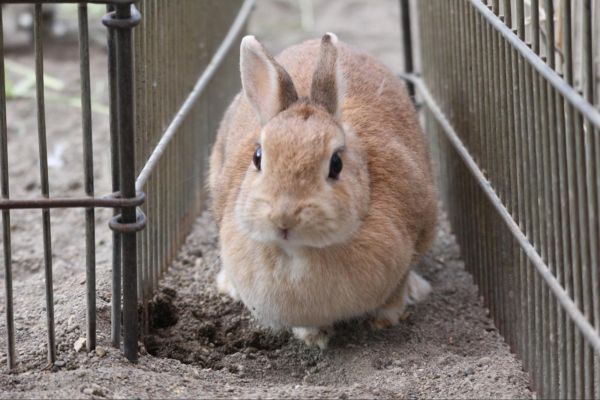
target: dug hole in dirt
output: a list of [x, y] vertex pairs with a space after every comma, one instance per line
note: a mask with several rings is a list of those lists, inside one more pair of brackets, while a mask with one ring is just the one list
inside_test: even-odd
[[[446, 221], [442, 219], [436, 243], [416, 269], [434, 286], [430, 298], [410, 309], [408, 318], [396, 327], [373, 333], [364, 319], [339, 324], [327, 350], [308, 348], [285, 331], [277, 332], [259, 327], [243, 305], [217, 293], [214, 281], [220, 267], [216, 227], [209, 213], [202, 214], [159, 288], [151, 306], [151, 333], [145, 340], [139, 363], [131, 364], [110, 343], [110, 232], [106, 226], [111, 210], [97, 211], [97, 270], [98, 348], [89, 354], [80, 346], [85, 334], [85, 270], [82, 210], [53, 210], [54, 287], [58, 359], [53, 369], [46, 368], [46, 329], [40, 212], [13, 212], [14, 278], [18, 368], [14, 374], [6, 371], [5, 302], [0, 303], [0, 398], [443, 398], [531, 398], [529, 382], [518, 361], [495, 329], [459, 256], [459, 252]], [[313, 1], [318, 19], [311, 30], [301, 29], [294, 2], [259, 0], [249, 28], [274, 52], [306, 37], [317, 37], [331, 29], [342, 39], [372, 52], [395, 69], [401, 68], [397, 0], [373, 0]], [[61, 79], [66, 87], [57, 99], [47, 102], [49, 151], [59, 161], [50, 169], [52, 194], [79, 195], [82, 191], [80, 110], [67, 105], [67, 98], [79, 93], [77, 44], [47, 47], [45, 64], [48, 75]], [[15, 198], [31, 197], [39, 188], [34, 101], [28, 98], [9, 101], [9, 157], [11, 161], [11, 192]], [[102, 195], [110, 191], [108, 127], [106, 112], [106, 69], [104, 49], [91, 49], [94, 90], [94, 136], [96, 192]], [[12, 60], [31, 66], [31, 57], [15, 53]], [[63, 153], [57, 143], [66, 144]]]

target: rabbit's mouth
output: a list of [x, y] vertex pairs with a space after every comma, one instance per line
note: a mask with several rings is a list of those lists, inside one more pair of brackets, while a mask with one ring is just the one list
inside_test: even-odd
[[289, 233], [289, 229], [279, 229], [279, 233], [282, 239], [286, 241], [288, 240]]

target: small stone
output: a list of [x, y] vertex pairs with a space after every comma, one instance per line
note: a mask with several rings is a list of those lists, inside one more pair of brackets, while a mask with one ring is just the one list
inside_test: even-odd
[[62, 360], [57, 360], [54, 364], [55, 367], [60, 368], [64, 367], [66, 364], [66, 362]]
[[86, 387], [82, 389], [82, 393], [87, 395], [103, 397], [105, 396], [105, 393], [103, 388], [95, 384], [92, 384], [91, 387]]
[[474, 369], [472, 367], [467, 367], [463, 372], [465, 377], [466, 376], [473, 375], [474, 373]]
[[103, 347], [97, 347], [95, 350], [96, 353], [98, 357], [102, 357], [106, 356], [107, 352]]
[[202, 250], [198, 249], [194, 249], [196, 250], [193, 250], [189, 253], [192, 255], [199, 258], [203, 257], [203, 253]]
[[69, 317], [67, 324], [67, 331], [70, 332], [75, 331], [73, 330], [79, 329], [79, 326], [75, 320], [75, 318], [73, 315]]
[[76, 352], [79, 352], [85, 347], [86, 343], [86, 338], [79, 338], [74, 344], [74, 348]]
[[478, 360], [478, 366], [483, 367], [481, 366], [487, 365], [491, 363], [491, 359], [488, 357], [483, 357]]

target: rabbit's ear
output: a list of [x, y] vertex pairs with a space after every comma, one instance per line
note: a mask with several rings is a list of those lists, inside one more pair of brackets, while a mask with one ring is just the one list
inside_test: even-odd
[[311, 100], [315, 103], [322, 106], [334, 116], [339, 116], [343, 101], [343, 79], [338, 66], [338, 52], [337, 47], [338, 39], [336, 35], [332, 33], [327, 33], [322, 37], [319, 58], [313, 75], [311, 89]]
[[287, 72], [265, 49], [253, 36], [245, 36], [241, 43], [240, 69], [243, 89], [246, 96], [257, 113], [262, 125], [266, 124], [269, 120], [299, 99], [291, 78]]

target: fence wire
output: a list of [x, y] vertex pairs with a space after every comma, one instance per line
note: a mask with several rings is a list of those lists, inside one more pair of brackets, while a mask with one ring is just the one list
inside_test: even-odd
[[[51, 208], [85, 208], [87, 330], [86, 343], [89, 352], [96, 347], [96, 274], [94, 209], [100, 207], [113, 208], [115, 214], [109, 225], [113, 232], [111, 336], [114, 347], [123, 346], [124, 355], [134, 362], [137, 358], [138, 339], [148, 328], [148, 304], [158, 286], [159, 280], [174, 257], [206, 199], [203, 185], [211, 144], [224, 109], [239, 89], [237, 44], [255, 0], [138, 0], [91, 0], [82, 2], [66, 0], [0, 0], [0, 4], [31, 3], [33, 12], [35, 75], [41, 191], [39, 199], [12, 199], [9, 192], [8, 149], [2, 15], [0, 7], [0, 176], [6, 327], [7, 359], [8, 368], [14, 371], [16, 364], [10, 212], [16, 209], [41, 209], [43, 232], [48, 358], [49, 365], [56, 360], [50, 213]], [[43, 55], [43, 3], [78, 3], [84, 181], [85, 197], [65, 198], [50, 196], [49, 190]], [[94, 188], [87, 3], [105, 3], [108, 11], [102, 22], [107, 28], [112, 184], [113, 194], [95, 198]], [[141, 331], [138, 324], [140, 302], [143, 306]]]
[[223, 112], [240, 87], [238, 66], [239, 52], [237, 44], [254, 1], [233, 0], [225, 2], [217, 0], [202, 1], [190, 0], [147, 0], [139, 2], [139, 8], [144, 17], [140, 28], [135, 31], [135, 63], [137, 108], [136, 129], [136, 170], [138, 174], [136, 186], [148, 195], [144, 208], [149, 223], [138, 241], [138, 290], [144, 305], [143, 331], [148, 331], [147, 305], [157, 288], [159, 281], [184, 241], [198, 212], [205, 206], [206, 197], [204, 183], [210, 148]]
[[[597, 100], [596, 54], [597, 38], [592, 35], [600, 22], [593, 17], [597, 6], [595, 1], [517, 1], [448, 0], [416, 2], [421, 59], [421, 78], [413, 78], [419, 96], [423, 99], [426, 131], [431, 139], [441, 192], [468, 268], [473, 275], [499, 329], [513, 350], [520, 355], [541, 398], [600, 398], [600, 276], [599, 272], [600, 152], [600, 114], [594, 106]], [[574, 65], [580, 70], [575, 81]]]

